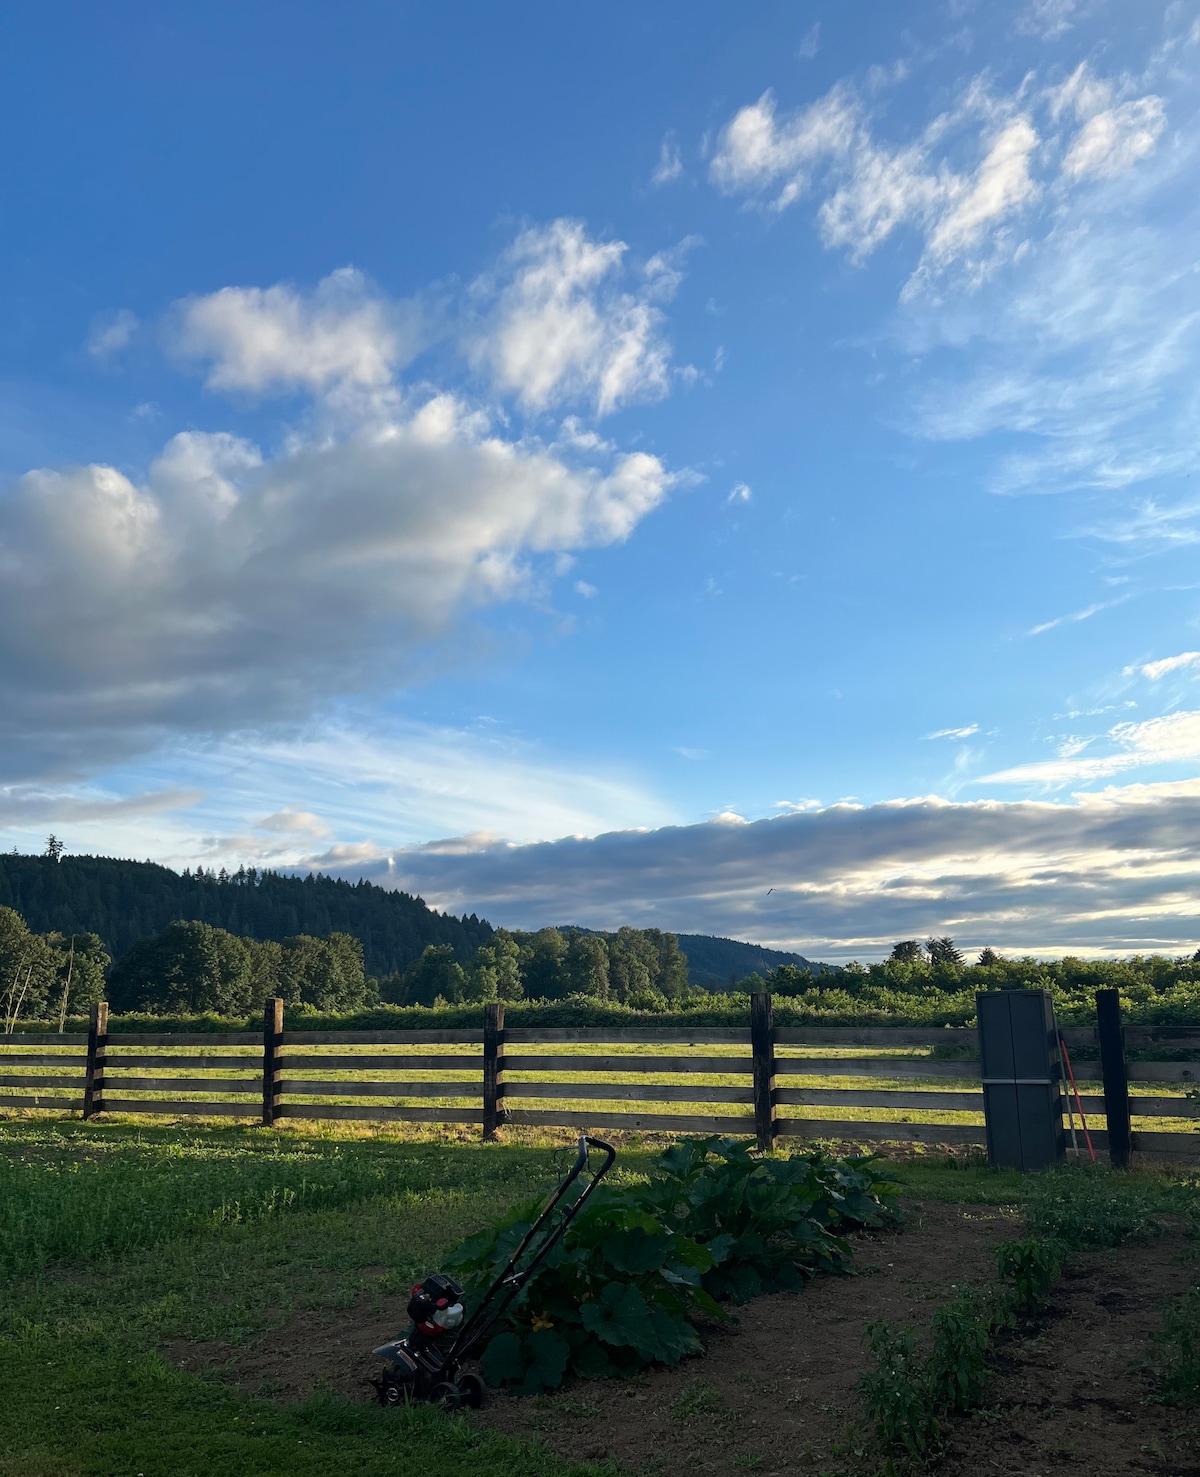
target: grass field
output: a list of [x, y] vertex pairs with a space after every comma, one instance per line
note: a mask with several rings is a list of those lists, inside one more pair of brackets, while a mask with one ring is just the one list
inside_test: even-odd
[[[556, 1477], [602, 1470], [565, 1464], [547, 1452], [426, 1410], [398, 1414], [326, 1393], [292, 1406], [277, 1402], [268, 1376], [257, 1392], [241, 1393], [163, 1357], [162, 1350], [211, 1343], [236, 1348], [262, 1341], [298, 1314], [331, 1327], [363, 1301], [402, 1327], [404, 1296], [415, 1277], [435, 1268], [443, 1249], [502, 1209], [543, 1192], [554, 1178], [552, 1135], [498, 1146], [419, 1133], [291, 1132], [282, 1134], [241, 1126], [175, 1128], [30, 1119], [0, 1124], [0, 1474], [23, 1477], [207, 1477], [214, 1472], [446, 1477], [486, 1473]], [[1020, 1202], [1036, 1192], [1036, 1183], [931, 1156], [898, 1168], [907, 1191], [928, 1198], [992, 1204]], [[1161, 1175], [1123, 1176], [1122, 1195], [1162, 1195]], [[652, 1150], [631, 1145], [622, 1150], [619, 1174], [644, 1175]]]

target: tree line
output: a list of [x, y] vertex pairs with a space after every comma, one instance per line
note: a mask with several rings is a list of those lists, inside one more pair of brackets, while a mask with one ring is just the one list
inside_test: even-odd
[[460, 1004], [479, 1001], [560, 1000], [577, 997], [595, 1001], [615, 1001], [635, 1009], [660, 1010], [689, 996], [687, 960], [675, 935], [656, 929], [621, 928], [611, 933], [549, 927], [533, 932], [496, 930], [490, 943], [480, 947], [464, 967], [446, 945], [429, 945], [409, 969], [380, 980], [379, 997], [383, 1003], [402, 1005]]
[[15, 910], [0, 906], [0, 1030], [11, 1032], [20, 1020], [65, 1020], [106, 997], [115, 1013], [242, 1016], [259, 1009], [267, 998], [280, 997], [289, 1007], [323, 1013], [347, 1013], [381, 1005], [459, 1005], [495, 1001], [586, 999], [621, 1003], [635, 1009], [661, 1010], [688, 997], [687, 962], [674, 935], [626, 927], [610, 935], [548, 928], [530, 934], [499, 929], [461, 965], [449, 944], [430, 944], [407, 970], [379, 978], [365, 973], [363, 945], [355, 936], [339, 931], [322, 938], [300, 934], [276, 941], [242, 937], [199, 920], [176, 920], [159, 933], [136, 942], [114, 965], [97, 934], [34, 933]]
[[120, 960], [138, 941], [156, 935], [178, 920], [203, 922], [242, 938], [276, 942], [298, 937], [326, 938], [335, 933], [352, 934], [362, 945], [366, 975], [381, 978], [407, 969], [429, 944], [450, 945], [458, 962], [466, 964], [478, 947], [492, 939], [492, 925], [472, 914], [455, 917], [429, 908], [422, 899], [363, 881], [355, 883], [315, 874], [303, 878], [244, 867], [232, 872], [199, 867], [179, 873], [155, 863], [66, 854], [57, 838], [50, 837], [45, 855], [0, 854], [0, 905], [17, 911], [37, 934], [97, 934], [111, 959]]

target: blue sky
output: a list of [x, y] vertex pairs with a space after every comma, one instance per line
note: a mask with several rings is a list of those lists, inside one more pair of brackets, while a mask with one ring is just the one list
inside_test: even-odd
[[513, 925], [637, 922], [751, 938], [831, 959], [879, 956], [895, 937], [950, 931], [965, 942], [1041, 952], [1195, 948], [1200, 802], [1197, 167], [1200, 29], [1194, 7], [1056, 0], [951, 4], [412, 7], [10, 5], [1, 20], [4, 230], [0, 251], [0, 840], [29, 850], [53, 827], [71, 848], [187, 864], [318, 867], [378, 879]]

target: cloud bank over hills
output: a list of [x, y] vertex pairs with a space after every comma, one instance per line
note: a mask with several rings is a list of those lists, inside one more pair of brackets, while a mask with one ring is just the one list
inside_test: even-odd
[[[495, 922], [530, 928], [555, 918], [604, 929], [622, 923], [748, 939], [829, 960], [877, 956], [899, 938], [950, 933], [965, 945], [1064, 953], [1191, 951], [1200, 939], [1200, 781], [1173, 785], [1132, 786], [1075, 796], [1069, 803], [984, 801], [957, 803], [934, 797], [867, 806], [844, 804], [752, 822], [728, 815], [706, 823], [515, 846], [487, 836], [468, 836], [399, 850], [353, 869], [372, 880], [414, 891], [439, 907], [459, 911], [469, 903]], [[313, 859], [337, 867], [336, 854]]]

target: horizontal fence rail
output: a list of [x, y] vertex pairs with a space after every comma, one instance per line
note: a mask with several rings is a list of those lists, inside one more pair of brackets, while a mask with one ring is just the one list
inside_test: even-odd
[[[486, 1006], [483, 1030], [285, 1032], [281, 1001], [268, 1001], [261, 1033], [109, 1032], [106, 1007], [94, 1007], [89, 1034], [17, 1034], [0, 1037], [0, 1110], [33, 1108], [75, 1112], [258, 1119], [268, 1126], [287, 1119], [479, 1125], [489, 1139], [504, 1124], [653, 1132], [753, 1134], [766, 1147], [778, 1138], [983, 1147], [986, 1142], [977, 1030], [968, 1027], [773, 1027], [770, 996], [755, 996], [750, 1026], [712, 1028], [594, 1027], [505, 1029], [503, 1005]], [[1200, 1094], [1186, 1095], [1200, 1080], [1200, 1060], [1130, 1061], [1126, 1082], [1153, 1084], [1160, 1090], [1128, 1097], [1128, 1120], [1173, 1120], [1174, 1131], [1126, 1130], [1134, 1151], [1196, 1158], [1200, 1137], [1185, 1122], [1200, 1119]], [[1095, 1091], [1101, 1082], [1097, 1028], [1073, 1026], [1061, 1032], [1074, 1058], [1083, 1108], [1096, 1149], [1108, 1146], [1107, 1097]], [[1131, 1050], [1200, 1051], [1200, 1028], [1125, 1027], [1124, 1042]]]

